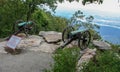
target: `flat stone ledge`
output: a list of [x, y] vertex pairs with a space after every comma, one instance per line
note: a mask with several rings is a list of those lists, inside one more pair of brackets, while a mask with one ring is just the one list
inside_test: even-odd
[[50, 43], [51, 41], [51, 43], [54, 42], [52, 43], [59, 42], [62, 40], [62, 33], [61, 32], [49, 31], [40, 31], [39, 34], [41, 36], [45, 39], [46, 42]]
[[97, 47], [98, 49], [103, 50], [107, 50], [111, 49], [111, 45], [107, 43], [108, 42], [94, 40], [93, 43], [93, 45]]

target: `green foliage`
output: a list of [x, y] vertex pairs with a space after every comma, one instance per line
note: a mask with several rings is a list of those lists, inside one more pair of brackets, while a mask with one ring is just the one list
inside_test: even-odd
[[[100, 52], [102, 51], [97, 51], [97, 55], [92, 59], [91, 60], [87, 65], [83, 66], [83, 70], [82, 68], [81, 72], [119, 72], [120, 64], [120, 46], [112, 45], [112, 50], [106, 51]], [[51, 70], [47, 70], [44, 72], [76, 72], [76, 71], [75, 67], [79, 57], [79, 49], [74, 48], [72, 49], [67, 49], [61, 50], [61, 49], [57, 51], [53, 57], [55, 62], [54, 61], [54, 65], [52, 69]]]
[[116, 54], [117, 52], [120, 57], [120, 45], [115, 45], [111, 44], [112, 50], [112, 52], [113, 50]]
[[[66, 23], [66, 19], [65, 18], [57, 17], [53, 15], [48, 12], [46, 12], [40, 9], [40, 7], [39, 9], [37, 5], [39, 4], [43, 4], [43, 2], [41, 2], [41, 0], [36, 1], [38, 0], [1, 0], [0, 7], [0, 26], [1, 24], [0, 29], [0, 37], [5, 37], [10, 35], [14, 32], [15, 28], [15, 23], [17, 20], [21, 20], [25, 21], [29, 20], [33, 20], [35, 21], [37, 25], [36, 28], [37, 32], [35, 33], [38, 33], [38, 31], [43, 30], [52, 30], [61, 31], [64, 27]], [[38, 20], [37, 18], [38, 16]]]
[[90, 31], [92, 38], [91, 36], [91, 40], [98, 40], [102, 39], [100, 35], [98, 34], [100, 33], [92, 29], [88, 30]]
[[61, 50], [61, 49], [57, 51], [57, 52], [53, 57], [54, 61], [54, 65], [52, 70], [50, 71], [46, 71], [49, 72], [76, 72], [76, 66], [79, 55], [79, 48], [70, 48], [72, 49], [67, 49]]
[[[97, 3], [100, 4], [103, 3], [103, 0], [82, 0], [82, 3], [84, 6], [85, 4], [89, 4], [89, 3]], [[70, 2], [77, 1], [78, 2], [81, 1], [81, 0], [66, 0]], [[64, 2], [65, 0], [54, 0], [56, 2], [56, 1], [59, 1], [61, 3]], [[53, 1], [53, 0], [52, 0]]]
[[2, 37], [7, 36], [11, 34], [14, 28], [15, 22], [16, 20], [20, 19], [24, 19], [26, 15], [27, 9], [25, 4], [20, 0], [3, 0], [5, 1], [0, 0], [4, 3], [2, 4], [1, 2], [0, 7], [0, 17], [1, 17], [0, 21], [1, 19], [0, 23], [1, 27], [0, 25], [0, 37]]
[[115, 52], [111, 51], [105, 51], [103, 52], [98, 52], [96, 58], [95, 58], [88, 63], [88, 65], [84, 66], [83, 71], [81, 72], [119, 72], [120, 64], [120, 58], [117, 57]]
[[51, 12], [46, 12], [43, 10], [39, 10], [41, 9], [37, 10], [33, 13], [33, 15], [32, 16], [37, 25], [37, 29], [36, 27], [37, 31], [38, 32], [42, 30], [47, 31], [51, 30], [56, 31], [61, 31], [65, 28], [67, 23], [67, 19], [60, 17], [55, 16], [50, 13]]
[[[54, 16], [48, 13], [41, 13], [44, 15], [42, 16], [43, 18], [44, 19], [40, 18], [41, 19], [41, 23], [40, 21], [38, 22], [39, 19], [37, 19], [37, 21], [31, 17], [32, 13], [34, 15], [36, 13], [37, 9], [39, 13], [39, 9], [44, 9], [44, 6], [48, 6], [48, 8], [50, 8], [53, 12], [56, 8], [57, 4], [57, 2], [63, 3], [65, 1], [63, 0], [0, 0], [0, 26], [1, 24], [0, 29], [0, 37], [3, 37], [8, 36], [14, 32], [15, 28], [15, 23], [17, 20], [21, 20], [21, 19], [25, 21], [30, 20], [34, 20], [38, 23], [43, 25], [39, 25], [37, 24], [38, 27], [35, 28], [40, 28], [43, 29], [43, 30], [45, 30], [47, 28], [48, 28], [47, 30], [54, 30], [61, 31], [62, 29], [62, 24], [64, 27], [64, 23], [66, 23], [65, 19], [63, 18]], [[68, 0], [69, 2], [73, 2], [74, 0]], [[52, 27], [53, 25], [55, 28], [56, 29], [52, 28]], [[41, 27], [41, 26], [46, 28], [44, 28], [44, 29], [42, 28]], [[80, 0], [75, 0], [77, 1], [78, 1]], [[82, 0], [84, 1], [86, 0]], [[63, 24], [62, 22], [63, 20]], [[45, 15], [46, 14], [48, 15]], [[48, 20], [45, 20], [46, 19]], [[44, 23], [46, 24], [43, 24]], [[51, 25], [51, 28], [50, 26]], [[58, 27], [55, 27], [56, 26]]]
[[96, 2], [100, 4], [103, 3], [103, 0], [83, 0], [82, 3], [84, 5], [88, 3], [92, 3]]

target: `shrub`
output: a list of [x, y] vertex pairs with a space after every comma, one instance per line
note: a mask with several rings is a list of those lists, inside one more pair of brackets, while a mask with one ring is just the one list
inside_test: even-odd
[[69, 48], [71, 49], [58, 50], [54, 56], [53, 57], [54, 61], [54, 65], [52, 70], [50, 71], [46, 71], [49, 72], [75, 72], [76, 70], [76, 66], [79, 55], [79, 49], [77, 48]]
[[120, 60], [115, 54], [113, 51], [106, 51], [102, 53], [100, 52], [98, 52], [98, 54], [95, 59], [91, 60], [88, 64], [88, 65], [84, 67], [83, 72], [119, 72], [120, 64]]

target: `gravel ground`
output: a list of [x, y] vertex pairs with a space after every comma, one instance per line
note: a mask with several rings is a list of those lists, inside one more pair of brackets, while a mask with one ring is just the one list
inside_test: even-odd
[[38, 52], [31, 51], [27, 51], [27, 52], [22, 53], [18, 55], [14, 55], [8, 54], [0, 53], [0, 72], [43, 72], [44, 69], [50, 69], [50, 67], [53, 63], [52, 54], [48, 53]]

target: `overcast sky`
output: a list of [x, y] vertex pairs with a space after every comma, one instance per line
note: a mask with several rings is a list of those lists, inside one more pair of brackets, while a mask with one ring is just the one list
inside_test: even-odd
[[83, 6], [81, 2], [80, 3], [74, 2], [71, 3], [67, 2], [61, 3], [63, 4], [58, 3], [57, 11], [61, 10], [66, 11], [71, 11], [76, 10], [74, 11], [81, 9], [88, 10], [92, 10], [103, 11], [111, 13], [119, 13], [120, 15], [120, 1], [118, 4], [118, 0], [104, 0], [102, 4], [99, 5], [97, 4], [92, 3], [94, 4], [88, 4], [84, 6]]

